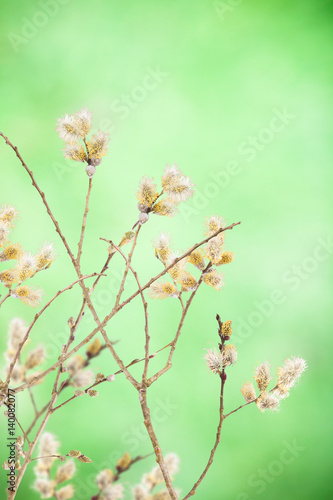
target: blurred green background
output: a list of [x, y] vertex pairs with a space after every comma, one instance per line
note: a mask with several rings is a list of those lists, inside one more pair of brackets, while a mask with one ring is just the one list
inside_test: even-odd
[[[332, 243], [332, 180], [330, 127], [332, 110], [332, 1], [316, 0], [228, 0], [224, 2], [150, 1], [24, 0], [3, 3], [1, 10], [1, 131], [13, 141], [36, 176], [72, 248], [76, 249], [88, 180], [82, 164], [64, 160], [55, 127], [56, 118], [85, 106], [94, 113], [94, 129], [108, 129], [111, 136], [110, 151], [95, 174], [84, 249], [83, 270], [87, 273], [98, 271], [106, 256], [106, 244], [98, 239], [102, 236], [118, 241], [137, 219], [135, 192], [143, 174], [159, 180], [165, 164], [175, 162], [196, 183], [196, 193], [173, 220], [154, 216], [142, 229], [134, 262], [143, 283], [161, 270], [150, 243], [163, 231], [171, 234], [175, 249], [183, 251], [201, 239], [203, 218], [213, 214], [223, 215], [229, 224], [241, 220], [242, 224], [226, 235], [226, 248], [235, 252], [235, 261], [225, 269], [225, 287], [220, 293], [203, 285], [187, 318], [171, 370], [152, 387], [150, 398], [152, 415], [163, 450], [178, 453], [182, 467], [174, 482], [185, 496], [202, 471], [209, 457], [218, 422], [219, 382], [203, 365], [203, 349], [217, 344], [215, 313], [234, 322], [234, 340], [240, 357], [237, 365], [229, 369], [225, 395], [226, 412], [243, 403], [240, 388], [244, 380], [251, 379], [258, 363], [270, 360], [273, 372], [290, 354], [307, 358], [309, 369], [277, 414], [261, 413], [252, 405], [226, 420], [216, 458], [195, 498], [220, 500], [332, 498], [333, 488], [329, 471], [331, 452], [331, 347], [330, 290]], [[93, 459], [93, 464], [79, 464], [74, 481], [77, 499], [88, 499], [97, 492], [93, 484], [95, 474], [104, 467], [114, 468], [116, 460], [127, 450], [134, 456], [151, 452], [135, 392], [121, 375], [111, 384], [101, 384], [99, 398], [79, 398], [51, 417], [46, 428], [61, 440], [61, 453], [77, 448]], [[21, 214], [11, 238], [35, 253], [45, 240], [54, 242], [58, 257], [51, 269], [35, 278], [34, 283], [45, 290], [43, 303], [76, 278], [67, 256], [39, 198], [13, 152], [1, 141], [1, 202], [15, 205]], [[77, 314], [82, 295], [78, 287], [67, 293], [36, 323], [29, 349], [44, 341], [50, 363], [56, 359], [67, 334], [67, 317]], [[143, 354], [143, 315], [138, 297], [111, 322], [106, 330], [126, 362]], [[179, 304], [170, 300], [149, 302], [153, 351], [172, 340], [180, 313]], [[92, 300], [102, 318], [111, 308], [124, 264], [117, 257]], [[1, 349], [5, 350], [9, 320], [18, 315], [29, 323], [37, 311], [9, 299], [1, 310]], [[127, 493], [154, 464], [153, 457], [134, 466], [123, 478]], [[16, 498], [36, 500], [40, 495], [31, 488], [35, 476], [30, 466]], [[117, 368], [106, 351], [91, 365], [94, 371], [111, 375]], [[33, 414], [27, 394], [17, 397], [18, 418], [27, 426]], [[55, 373], [34, 390], [39, 408], [46, 403]], [[78, 341], [94, 327], [88, 312], [77, 337]], [[1, 460], [5, 460], [6, 418], [1, 419], [3, 432]], [[162, 353], [152, 361], [152, 370], [161, 368], [166, 356]], [[126, 296], [135, 288], [131, 278]], [[71, 388], [63, 395], [70, 398]]]

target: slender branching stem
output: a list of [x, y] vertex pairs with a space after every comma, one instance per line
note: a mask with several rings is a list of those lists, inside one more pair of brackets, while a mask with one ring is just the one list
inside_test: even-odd
[[195, 494], [198, 487], [202, 481], [205, 477], [209, 469], [213, 462], [215, 453], [220, 442], [221, 438], [221, 432], [222, 424], [225, 418], [223, 414], [224, 408], [223, 395], [225, 382], [224, 369], [220, 377], [221, 381], [220, 397], [219, 412], [219, 419], [215, 441], [212, 449], [206, 466], [199, 478], [193, 486], [190, 491], [182, 500], [186, 500]]
[[76, 260], [78, 266], [80, 266], [80, 261], [82, 253], [83, 242], [86, 226], [87, 217], [89, 209], [89, 204], [90, 196], [92, 188], [92, 178], [89, 178], [88, 190], [86, 198], [85, 210], [84, 211], [82, 226], [81, 230], [80, 239], [78, 245], [78, 252]]

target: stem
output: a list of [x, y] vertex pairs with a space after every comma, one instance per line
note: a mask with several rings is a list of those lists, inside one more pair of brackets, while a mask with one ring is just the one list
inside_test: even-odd
[[76, 260], [77, 265], [79, 266], [82, 253], [82, 249], [85, 230], [86, 226], [86, 222], [89, 209], [89, 203], [92, 186], [92, 178], [89, 178], [88, 192], [87, 192], [85, 208], [82, 225], [80, 239], [78, 245], [78, 252]]
[[144, 418], [144, 424], [146, 428], [150, 438], [156, 456], [156, 460], [158, 463], [160, 468], [167, 488], [171, 499], [173, 500], [177, 500], [177, 495], [172, 483], [172, 481], [164, 460], [160, 446], [151, 421], [150, 412], [147, 402], [147, 387], [142, 384], [139, 393], [140, 404]]
[[214, 456], [219, 443], [221, 439], [221, 430], [223, 421], [225, 417], [223, 415], [224, 408], [223, 399], [224, 386], [225, 384], [224, 369], [220, 377], [221, 381], [220, 397], [219, 414], [219, 421], [214, 445], [211, 451], [209, 459], [207, 464], [204, 470], [199, 478], [193, 486], [189, 492], [182, 500], [186, 500], [195, 494], [198, 487], [206, 475], [209, 469], [213, 462]]
[[4, 302], [11, 296], [11, 291], [9, 291], [0, 302], [0, 308]]
[[[131, 261], [136, 245], [139, 232], [141, 228], [140, 224], [137, 229], [135, 234], [134, 239], [131, 250], [128, 256], [125, 269], [121, 283], [119, 291], [116, 298], [115, 304], [113, 308], [115, 312], [118, 308], [121, 296], [124, 290], [125, 283], [131, 263]], [[141, 289], [141, 287], [138, 292], [139, 294]]]

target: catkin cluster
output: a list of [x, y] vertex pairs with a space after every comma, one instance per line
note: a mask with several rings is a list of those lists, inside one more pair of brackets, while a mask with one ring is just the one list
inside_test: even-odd
[[[27, 342], [22, 349], [27, 351], [25, 356], [20, 355], [13, 368], [10, 379], [12, 384], [16, 385], [23, 382], [30, 382], [40, 373], [34, 369], [39, 366], [44, 362], [46, 354], [45, 348], [42, 344], [31, 350], [27, 350]], [[20, 344], [23, 340], [27, 332], [27, 328], [23, 320], [19, 318], [14, 318], [10, 323], [7, 347], [4, 355], [7, 363], [6, 369], [7, 373], [11, 363], [18, 350]], [[38, 382], [41, 383], [42, 379]]]
[[150, 297], [162, 299], [168, 297], [178, 297], [181, 292], [190, 292], [195, 290], [198, 286], [199, 282], [193, 273], [194, 268], [198, 269], [200, 274], [199, 280], [218, 291], [223, 285], [223, 275], [215, 268], [234, 261], [234, 254], [224, 249], [224, 233], [222, 232], [225, 226], [223, 219], [217, 216], [212, 216], [205, 221], [206, 230], [205, 235], [210, 237], [216, 234], [216, 236], [210, 239], [203, 247], [195, 249], [188, 254], [185, 258], [178, 260], [178, 253], [173, 251], [170, 243], [170, 239], [166, 234], [162, 233], [158, 239], [153, 245], [155, 250], [155, 255], [163, 264], [168, 269], [168, 273], [172, 281], [154, 282], [150, 287]]
[[8, 238], [11, 230], [17, 217], [17, 212], [13, 206], [8, 205], [2, 207], [0, 211], [0, 262], [2, 268], [0, 272], [0, 282], [8, 289], [11, 296], [19, 299], [24, 303], [34, 307], [40, 302], [42, 295], [42, 290], [30, 287], [24, 283], [28, 280], [32, 278], [39, 272], [48, 268], [55, 259], [52, 243], [45, 243], [37, 254], [34, 255], [25, 251], [20, 244], [11, 242]]
[[87, 139], [87, 134], [90, 132], [92, 123], [92, 112], [87, 111], [87, 108], [84, 108], [71, 115], [67, 114], [58, 120], [57, 129], [59, 136], [66, 144], [63, 151], [65, 159], [70, 159], [79, 162], [87, 163], [86, 170], [88, 177], [92, 177], [96, 171], [96, 166], [100, 165], [102, 158], [108, 153], [109, 134], [100, 130], [89, 139]]

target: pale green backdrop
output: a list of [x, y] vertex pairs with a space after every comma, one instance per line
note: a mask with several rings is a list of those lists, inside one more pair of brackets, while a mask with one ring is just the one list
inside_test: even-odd
[[[134, 262], [143, 282], [161, 269], [150, 243], [162, 230], [171, 233], [175, 248], [184, 251], [202, 237], [202, 220], [213, 213], [223, 215], [229, 223], [241, 220], [242, 224], [226, 235], [226, 247], [235, 253], [235, 262], [225, 269], [225, 287], [220, 293], [203, 286], [194, 302], [175, 355], [173, 369], [154, 385], [150, 399], [154, 420], [163, 450], [178, 453], [182, 466], [175, 483], [185, 495], [200, 474], [208, 458], [217, 427], [218, 379], [208, 373], [202, 359], [204, 348], [217, 344], [215, 313], [234, 321], [234, 340], [239, 352], [239, 361], [229, 372], [224, 401], [228, 412], [243, 402], [239, 389], [245, 379], [251, 379], [257, 363], [269, 360], [274, 371], [290, 354], [307, 358], [309, 369], [277, 414], [261, 414], [255, 406], [247, 408], [226, 420], [215, 462], [197, 493], [198, 500], [298, 499], [331, 498], [331, 362], [332, 329], [330, 290], [332, 243], [332, 180], [330, 127], [332, 123], [332, 0], [174, 1], [23, 0], [1, 3], [1, 130], [16, 144], [44, 190], [71, 245], [76, 248], [88, 181], [82, 165], [63, 160], [62, 145], [55, 131], [56, 118], [85, 106], [94, 112], [94, 127], [111, 131], [110, 152], [95, 176], [85, 244], [84, 272], [98, 271], [105, 257], [106, 245], [99, 237], [119, 239], [137, 218], [135, 191], [142, 175], [158, 178], [167, 163], [176, 162], [196, 184], [196, 194], [174, 219], [153, 217], [143, 229]], [[85, 500], [97, 492], [92, 483], [98, 469], [114, 466], [117, 458], [127, 450], [134, 456], [150, 452], [134, 390], [119, 376], [114, 383], [101, 385], [99, 398], [79, 398], [53, 416], [46, 429], [59, 437], [63, 454], [75, 447], [93, 459], [93, 464], [80, 464], [73, 483], [79, 489], [75, 498]], [[53, 241], [59, 256], [52, 268], [35, 279], [45, 291], [43, 303], [75, 278], [69, 260], [36, 192], [12, 151], [1, 141], [1, 202], [15, 204], [21, 215], [12, 237], [34, 253], [44, 240]], [[35, 326], [30, 346], [45, 342], [50, 362], [55, 359], [65, 338], [67, 317], [76, 314], [81, 298], [79, 287], [66, 294]], [[143, 338], [141, 302], [137, 298], [107, 329], [126, 362], [143, 354]], [[150, 301], [152, 345], [155, 350], [171, 340], [180, 314], [179, 303]], [[122, 264], [118, 258], [93, 299], [101, 315], [110, 309]], [[36, 312], [12, 299], [3, 305], [1, 319], [1, 346], [4, 351], [9, 320], [17, 315], [29, 322]], [[152, 458], [134, 466], [123, 478], [128, 491], [153, 464]], [[19, 500], [40, 498], [31, 488], [34, 476], [31, 466], [17, 496]], [[110, 374], [117, 369], [105, 351], [92, 367]], [[35, 390], [38, 406], [45, 404], [55, 374]], [[28, 397], [18, 397], [18, 416], [26, 425], [31, 415]], [[77, 337], [83, 337], [93, 326], [88, 315]], [[158, 369], [165, 358], [161, 354], [152, 365]], [[2, 461], [6, 459], [5, 444], [2, 440]]]

